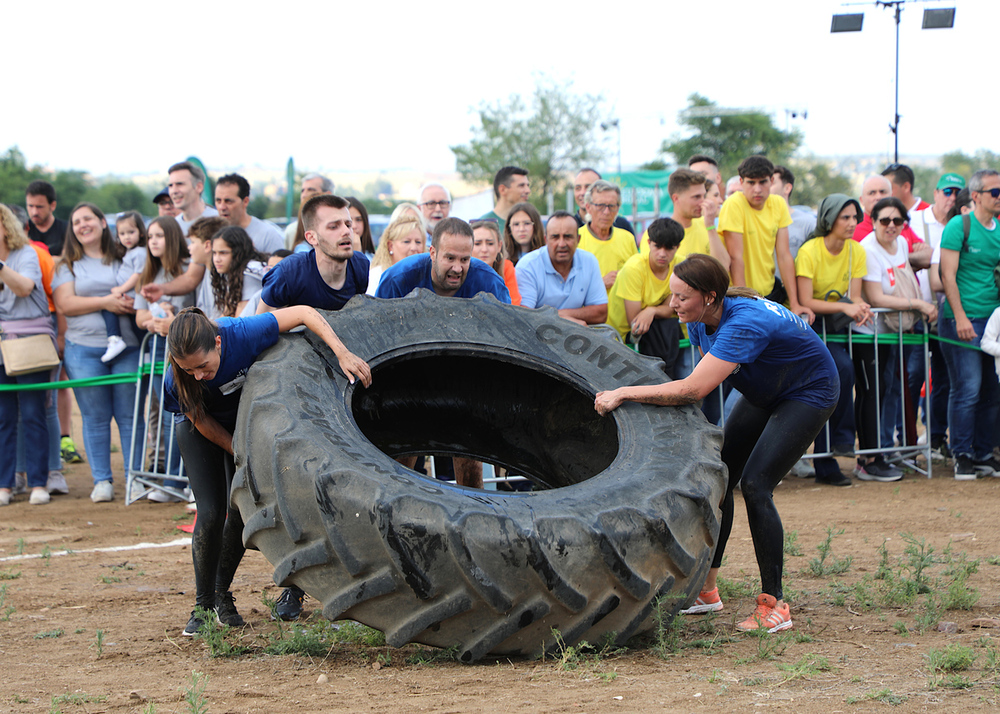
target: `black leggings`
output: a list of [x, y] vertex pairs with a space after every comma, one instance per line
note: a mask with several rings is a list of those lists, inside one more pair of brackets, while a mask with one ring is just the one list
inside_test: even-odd
[[773, 490], [806, 451], [834, 410], [835, 405], [821, 409], [790, 400], [779, 403], [770, 411], [752, 405], [741, 396], [725, 423], [722, 459], [729, 469], [729, 483], [723, 503], [719, 542], [711, 567], [720, 567], [733, 523], [733, 490], [740, 481], [761, 579], [762, 591], [782, 600], [783, 528], [773, 500]]
[[186, 472], [197, 503], [197, 518], [192, 539], [192, 553], [195, 575], [197, 605], [209, 609], [215, 606], [215, 593], [229, 591], [231, 583], [245, 551], [242, 539], [243, 522], [240, 513], [230, 505], [230, 488], [235, 469], [233, 457], [224, 450], [204, 437], [188, 420], [177, 426], [176, 433]]
[[[876, 345], [870, 344], [854, 343], [853, 348], [853, 358], [856, 376], [855, 419], [859, 445], [862, 450], [878, 448], [879, 432], [879, 412], [884, 399], [889, 380], [892, 379], [894, 364], [889, 364], [892, 357], [892, 347], [886, 344], [877, 346], [878, 368], [876, 370]], [[870, 457], [859, 457], [863, 461]], [[876, 380], [879, 386], [876, 390]]]

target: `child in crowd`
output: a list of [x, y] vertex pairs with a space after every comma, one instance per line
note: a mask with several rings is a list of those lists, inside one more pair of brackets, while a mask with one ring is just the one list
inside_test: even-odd
[[[126, 249], [119, 275], [120, 284], [110, 292], [117, 297], [128, 294], [134, 297], [134, 289], [145, 266], [146, 256], [147, 231], [141, 214], [135, 211], [130, 211], [120, 215], [115, 225], [115, 230], [119, 241]], [[104, 363], [108, 363], [124, 351], [126, 344], [122, 338], [117, 315], [107, 310], [101, 312], [107, 331], [107, 350], [100, 360]]]
[[240, 315], [248, 300], [262, 288], [262, 280], [265, 269], [262, 256], [255, 250], [249, 237], [243, 229], [237, 226], [227, 226], [216, 233], [212, 238], [211, 284], [216, 309], [222, 316], [233, 317]]

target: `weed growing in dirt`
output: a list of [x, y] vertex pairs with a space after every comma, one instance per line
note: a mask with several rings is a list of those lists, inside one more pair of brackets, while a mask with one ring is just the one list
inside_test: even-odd
[[805, 679], [813, 675], [833, 670], [827, 658], [810, 653], [801, 657], [797, 662], [789, 664], [778, 664], [778, 669], [786, 673], [780, 684], [797, 679]]
[[88, 703], [99, 703], [106, 702], [108, 697], [104, 695], [91, 695], [84, 693], [72, 693], [52, 697], [51, 701], [53, 706], [57, 706], [60, 704], [72, 704], [77, 706], [81, 706]]
[[45, 544], [41, 552], [40, 556], [45, 562], [45, 566], [48, 567], [51, 561], [51, 550], [49, 545]]
[[842, 535], [846, 532], [843, 528], [837, 529], [833, 526], [828, 526], [826, 530], [827, 535], [825, 540], [816, 547], [820, 557], [810, 559], [808, 572], [817, 577], [823, 577], [829, 575], [839, 575], [845, 573], [850, 567], [853, 562], [853, 557], [849, 556], [839, 559], [833, 558], [830, 563], [826, 563], [832, 551], [832, 543], [835, 537]]
[[741, 684], [748, 687], [759, 686], [764, 684], [768, 681], [765, 677], [761, 676], [757, 676], [753, 677], [745, 678], [739, 682]]
[[931, 648], [926, 655], [929, 670], [933, 673], [946, 673], [964, 671], [970, 669], [978, 657], [972, 648], [958, 644], [950, 644], [942, 649]]
[[609, 642], [603, 648], [599, 649], [584, 641], [571, 645], [567, 644], [558, 629], [552, 628], [551, 632], [556, 644], [551, 653], [558, 667], [565, 671], [575, 671], [583, 667], [597, 675], [599, 679], [607, 683], [617, 678], [617, 672], [607, 672], [600, 669], [606, 664], [603, 660], [608, 657], [618, 655], [626, 650], [620, 648], [616, 648]]
[[735, 659], [735, 664], [740, 665], [760, 661], [766, 661], [773, 660], [784, 653], [793, 640], [791, 633], [772, 634], [763, 629], [748, 631], [747, 636], [756, 639], [756, 651], [749, 656]]
[[10, 621], [12, 614], [17, 610], [13, 605], [8, 603], [8, 596], [6, 583], [0, 587], [0, 621]]
[[892, 625], [896, 633], [903, 637], [907, 637], [909, 634], [909, 629], [904, 621], [898, 620]]
[[4, 572], [0, 572], [0, 580], [14, 580], [20, 578], [21, 572], [19, 571], [15, 572], [12, 570], [8, 570]]
[[122, 582], [122, 578], [115, 576], [102, 576], [98, 579], [105, 584], [109, 584], [120, 583]]
[[[889, 687], [866, 693], [864, 698], [871, 701], [877, 701], [894, 706], [898, 706], [906, 701], [905, 697], [894, 694]], [[848, 698], [848, 703], [854, 703], [858, 700], [850, 701], [854, 698]]]
[[996, 566], [1000, 566], [1000, 556], [991, 556], [986, 559], [986, 563], [990, 565]]
[[103, 653], [104, 637], [104, 630], [98, 629], [95, 634], [95, 640], [90, 647], [92, 649], [96, 649], [97, 659], [100, 659]]
[[653, 613], [656, 624], [655, 633], [655, 643], [653, 648], [657, 655], [664, 659], [678, 652], [681, 648], [680, 634], [681, 624], [677, 618], [671, 614], [673, 598], [664, 596], [657, 599]]
[[717, 584], [719, 591], [720, 598], [725, 602], [733, 600], [748, 599], [754, 599], [758, 591], [757, 581], [750, 575], [743, 573], [743, 579], [739, 581], [734, 580], [724, 577], [718, 577]]
[[798, 543], [798, 535], [797, 531], [785, 531], [783, 541], [783, 555], [796, 557], [804, 555]]
[[25, 541], [23, 536], [16, 541], [16, 554], [21, 556], [24, 552], [25, 548]]
[[183, 700], [187, 706], [189, 714], [207, 714], [207, 703], [205, 699], [205, 691], [208, 681], [208, 676], [196, 671], [192, 671], [189, 685], [185, 688], [181, 690], [183, 694]]
[[386, 645], [385, 637], [384, 633], [356, 622], [350, 621], [341, 622], [338, 632], [338, 640], [343, 643], [348, 644], [359, 644], [371, 647], [382, 647]]
[[312, 657], [326, 656], [338, 641], [338, 630], [337, 626], [321, 618], [293, 625], [286, 629], [279, 625], [277, 632], [272, 635], [269, 642], [264, 648], [264, 653], [272, 655], [290, 655], [299, 654]]
[[41, 632], [34, 635], [34, 639], [57, 638], [63, 635], [64, 631], [61, 629], [56, 629], [48, 631]]
[[156, 714], [156, 709], [154, 704], [150, 701], [143, 710], [143, 714]]
[[406, 660], [406, 664], [423, 666], [432, 665], [440, 662], [457, 661], [459, 649], [457, 645], [444, 649], [422, 649], [415, 653], [408, 656]]
[[229, 637], [233, 630], [230, 626], [219, 623], [213, 610], [197, 607], [195, 611], [202, 622], [197, 634], [209, 648], [211, 658], [224, 658], [240, 656], [248, 652], [249, 648], [242, 645], [234, 645], [229, 641]]

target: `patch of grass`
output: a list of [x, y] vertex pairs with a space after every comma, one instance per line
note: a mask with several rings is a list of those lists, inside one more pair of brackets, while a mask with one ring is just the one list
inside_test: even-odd
[[0, 580], [13, 580], [17, 579], [21, 577], [21, 571], [14, 572], [13, 570], [8, 570], [0, 573]]
[[406, 664], [422, 666], [433, 665], [441, 662], [456, 661], [459, 650], [458, 645], [445, 649], [422, 649], [408, 656], [406, 660]]
[[935, 629], [938, 625], [941, 619], [941, 612], [940, 599], [932, 593], [924, 598], [922, 610], [915, 618], [915, 623], [920, 633]]
[[822, 672], [831, 671], [832, 668], [827, 658], [810, 653], [801, 657], [797, 662], [788, 664], [777, 664], [778, 668], [786, 674], [781, 683], [799, 679], [805, 679], [812, 675], [818, 674]]
[[61, 629], [56, 629], [48, 631], [41, 632], [34, 635], [34, 639], [57, 638], [63, 635], [64, 631]]
[[841, 575], [849, 570], [853, 562], [853, 556], [848, 556], [839, 559], [830, 557], [832, 552], [832, 545], [834, 538], [843, 535], [846, 531], [842, 528], [838, 529], [834, 526], [828, 526], [826, 530], [827, 535], [824, 541], [817, 546], [818, 557], [810, 560], [808, 568], [808, 572], [817, 577], [824, 577], [828, 575]]
[[182, 689], [183, 700], [187, 706], [189, 714], [207, 714], [207, 703], [205, 699], [205, 689], [207, 687], [209, 676], [192, 670], [190, 681], [187, 687]]
[[755, 652], [749, 656], [735, 659], [735, 664], [739, 665], [758, 661], [773, 660], [784, 653], [792, 642], [792, 636], [788, 633], [769, 633], [763, 628], [745, 633], [750, 637], [756, 639], [756, 645]]
[[906, 544], [904, 552], [903, 570], [909, 573], [909, 579], [915, 583], [919, 594], [930, 592], [929, 578], [924, 572], [935, 563], [934, 548], [927, 545], [925, 539], [919, 539], [911, 533], [902, 533], [901, 537]]
[[969, 670], [978, 657], [972, 648], [958, 644], [949, 644], [943, 649], [930, 649], [926, 655], [929, 670], [933, 673], [949, 673]]
[[755, 598], [758, 591], [757, 583], [752, 577], [748, 576], [739, 581], [720, 576], [717, 581], [720, 597], [724, 602], [734, 600], [747, 599], [751, 599]]
[[986, 558], [985, 562], [990, 565], [996, 566], [1000, 566], [1000, 556], [991, 556]]
[[384, 633], [356, 622], [350, 621], [341, 622], [338, 634], [338, 640], [343, 643], [348, 644], [358, 644], [370, 647], [382, 647], [386, 645], [385, 637]]
[[105, 584], [109, 584], [120, 583], [122, 582], [122, 578], [117, 576], [102, 576], [98, 579]]
[[764, 676], [747, 677], [740, 681], [740, 685], [741, 684], [748, 687], [759, 686], [763, 685], [768, 681]]
[[101, 629], [97, 629], [95, 635], [95, 640], [89, 648], [96, 650], [97, 659], [100, 659], [103, 653], [104, 635], [104, 631]]
[[26, 543], [23, 537], [20, 537], [16, 542], [16, 554], [21, 556], [24, 552]]
[[202, 622], [197, 634], [209, 648], [211, 658], [224, 658], [241, 656], [250, 649], [242, 645], [235, 645], [228, 639], [233, 630], [230, 626], [218, 623], [214, 611], [198, 607], [195, 611]]
[[338, 633], [336, 626], [321, 618], [293, 625], [285, 629], [280, 626], [277, 632], [272, 636], [270, 641], [264, 648], [264, 653], [272, 655], [294, 655], [298, 654], [313, 657], [321, 657], [327, 655], [337, 643]]
[[108, 701], [108, 697], [104, 695], [91, 695], [84, 693], [74, 693], [70, 694], [64, 694], [57, 696], [53, 696], [51, 701], [53, 705], [66, 704], [72, 704], [78, 706], [89, 703], [100, 703]]
[[583, 667], [595, 674], [606, 683], [613, 681], [617, 678], [617, 672], [602, 671], [601, 667], [605, 664], [603, 660], [607, 657], [616, 655], [625, 651], [610, 644], [599, 650], [584, 640], [574, 645], [567, 644], [558, 630], [553, 627], [551, 631], [556, 643], [554, 658], [558, 667], [565, 671], [575, 671]]
[[906, 701], [905, 697], [895, 694], [887, 687], [882, 689], [873, 691], [865, 694], [865, 698], [872, 701], [877, 701], [894, 706], [898, 706]]
[[680, 651], [681, 647], [680, 633], [681, 625], [677, 617], [672, 615], [673, 603], [673, 598], [659, 597], [653, 612], [656, 624], [654, 650], [659, 657], [666, 658]]
[[896, 633], [903, 637], [907, 637], [909, 634], [909, 629], [905, 622], [901, 620], [897, 620], [893, 625], [893, 629], [894, 629]]
[[8, 603], [8, 594], [6, 584], [0, 586], [0, 621], [10, 621], [11, 617], [16, 610], [15, 606]]
[[798, 543], [798, 535], [797, 531], [784, 531], [783, 550], [784, 555], [796, 557], [804, 555]]

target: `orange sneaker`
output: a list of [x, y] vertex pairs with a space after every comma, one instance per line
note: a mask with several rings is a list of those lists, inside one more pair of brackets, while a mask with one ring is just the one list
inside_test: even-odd
[[737, 625], [737, 630], [744, 632], [765, 629], [770, 633], [774, 633], [792, 627], [792, 622], [790, 614], [790, 609], [787, 603], [783, 603], [779, 606], [775, 597], [766, 593], [758, 596], [757, 601], [757, 607], [753, 615]]
[[717, 587], [709, 591], [702, 591], [692, 605], [688, 609], [681, 610], [679, 614], [686, 615], [697, 614], [709, 612], [720, 611], [723, 609], [723, 603], [720, 598]]

